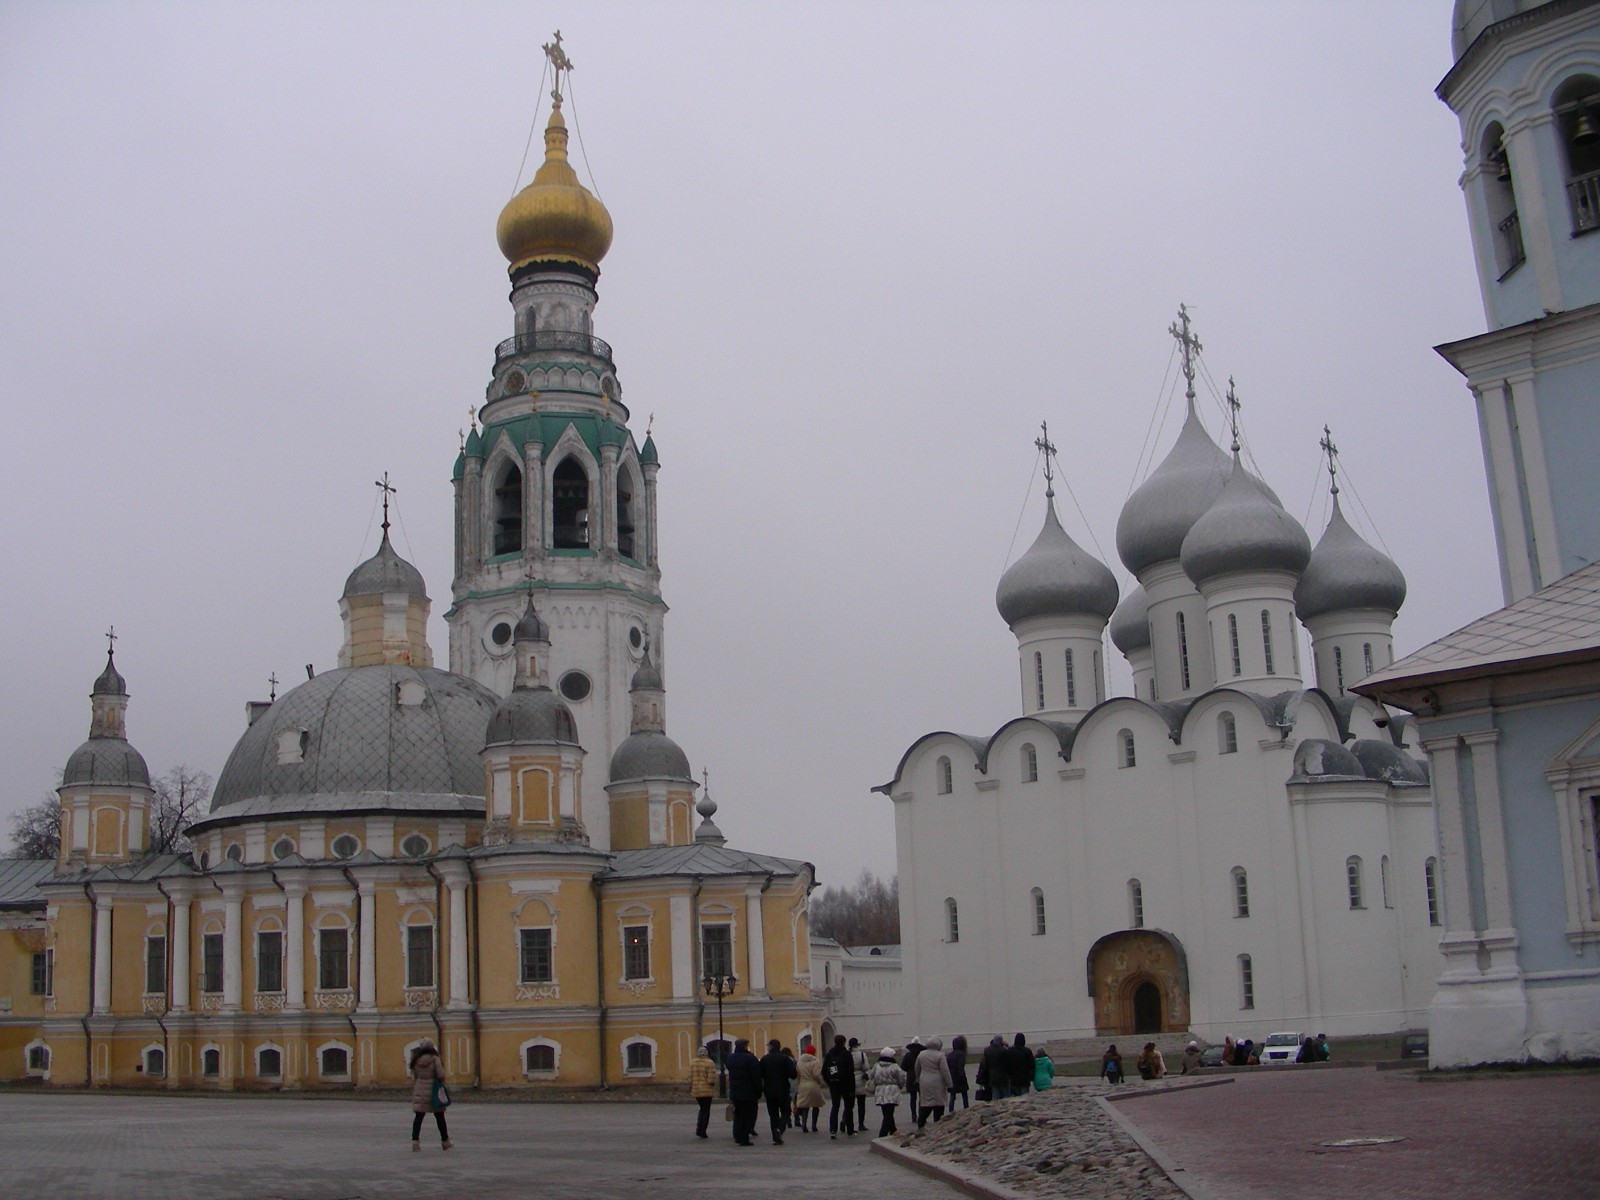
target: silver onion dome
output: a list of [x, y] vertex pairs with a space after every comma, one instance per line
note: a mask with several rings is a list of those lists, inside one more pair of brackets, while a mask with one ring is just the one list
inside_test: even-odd
[[1048, 499], [1043, 527], [1031, 547], [1004, 572], [996, 590], [996, 605], [1002, 618], [1012, 627], [1029, 617], [1088, 614], [1108, 619], [1117, 606], [1119, 589], [1111, 570], [1079, 546], [1062, 527], [1055, 510], [1053, 499]]
[[610, 783], [648, 779], [693, 780], [687, 756], [675, 741], [663, 732], [639, 731], [631, 734], [620, 743], [611, 758], [609, 776]]
[[1406, 597], [1407, 589], [1405, 578], [1395, 563], [1360, 537], [1344, 518], [1335, 493], [1333, 512], [1327, 527], [1312, 553], [1295, 591], [1296, 613], [1303, 622], [1327, 613], [1361, 609], [1376, 609], [1397, 614]]
[[1231, 469], [1230, 456], [1213, 442], [1191, 406], [1177, 441], [1161, 463], [1130, 497], [1119, 516], [1116, 539], [1119, 555], [1127, 569], [1137, 577], [1150, 565], [1178, 558], [1187, 533], [1220, 496]]
[[1298, 522], [1283, 509], [1266, 485], [1245, 470], [1235, 452], [1230, 476], [1216, 502], [1197, 520], [1183, 540], [1180, 559], [1184, 571], [1197, 586], [1224, 575], [1244, 571], [1280, 571], [1298, 575], [1305, 568], [1312, 552], [1309, 538]]
[[1124, 657], [1151, 647], [1151, 636], [1148, 614], [1148, 597], [1142, 585], [1136, 584], [1118, 606], [1110, 619], [1109, 632], [1112, 641]]
[[344, 598], [400, 592], [422, 599], [427, 599], [423, 577], [418, 569], [394, 552], [385, 528], [380, 546], [376, 554], [356, 567], [348, 577], [342, 594]]

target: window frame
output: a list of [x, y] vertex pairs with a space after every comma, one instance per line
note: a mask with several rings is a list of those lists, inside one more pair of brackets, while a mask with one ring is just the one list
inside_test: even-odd
[[[554, 928], [548, 925], [518, 927], [518, 983], [529, 986], [551, 984], [555, 983]], [[539, 959], [543, 955], [543, 969], [541, 973]]]
[[[255, 989], [258, 994], [276, 994], [285, 992], [285, 951], [286, 939], [283, 930], [276, 928], [260, 928], [256, 930], [255, 947]], [[276, 954], [267, 951], [267, 942], [276, 940]]]
[[1076, 687], [1074, 653], [1072, 647], [1064, 649], [1064, 661], [1066, 676], [1066, 700], [1068, 708], [1076, 708]]
[[949, 756], [940, 756], [936, 761], [936, 790], [938, 794], [947, 795], [953, 793], [953, 768]]
[[1429, 927], [1438, 927], [1442, 926], [1442, 914], [1439, 901], [1437, 858], [1429, 855], [1424, 864], [1425, 890]]
[[436, 927], [431, 922], [419, 923], [405, 925], [404, 940], [405, 987], [410, 990], [430, 989], [436, 986]]
[[644, 982], [653, 979], [651, 957], [651, 925], [647, 922], [642, 924], [623, 925], [621, 934], [623, 950], [622, 979], [626, 982]]
[[1219, 754], [1225, 755], [1238, 753], [1237, 720], [1231, 711], [1223, 711], [1218, 717]]
[[944, 901], [944, 923], [945, 941], [949, 944], [954, 944], [960, 942], [960, 931], [959, 908], [958, 902], [952, 897], [946, 897]]
[[1021, 782], [1026, 783], [1038, 782], [1038, 757], [1037, 750], [1033, 743], [1025, 743], [1020, 747], [1021, 757]]
[[[350, 953], [350, 930], [347, 925], [338, 924], [319, 927], [317, 931], [317, 990], [323, 992], [346, 992], [351, 990]], [[342, 952], [335, 953], [330, 943], [336, 939], [342, 943]]]
[[[700, 925], [701, 976], [734, 976], [734, 941], [732, 920], [705, 922]], [[717, 937], [708, 936], [716, 933]]]
[[201, 936], [201, 986], [200, 990], [203, 995], [220, 995], [224, 990], [225, 964], [224, 933], [218, 932], [203, 932]]
[[30, 994], [45, 997], [53, 997], [53, 969], [54, 947], [48, 947], [33, 953], [30, 965]]
[[1237, 959], [1240, 971], [1241, 1001], [1240, 1010], [1254, 1010], [1255, 1002], [1252, 955], [1246, 953], [1240, 953]]
[[1137, 767], [1137, 754], [1135, 737], [1131, 730], [1125, 729], [1118, 732], [1120, 750], [1119, 763], [1119, 769], [1131, 769]]
[[1128, 881], [1128, 893], [1130, 904], [1130, 928], [1140, 929], [1145, 927], [1145, 914], [1142, 884], [1138, 878], [1133, 878]]
[[1346, 884], [1350, 910], [1361, 910], [1365, 908], [1362, 872], [1363, 865], [1360, 855], [1352, 855], [1347, 857], [1345, 864], [1346, 872]]
[[1247, 871], [1241, 866], [1235, 866], [1231, 872], [1233, 887], [1234, 915], [1235, 919], [1246, 919], [1250, 917], [1250, 912]]
[[1276, 676], [1272, 626], [1270, 610], [1263, 608], [1261, 612], [1262, 638], [1263, 642], [1265, 675]]
[[1045, 936], [1047, 932], [1047, 924], [1045, 899], [1042, 889], [1034, 886], [1031, 891], [1033, 914], [1033, 936]]

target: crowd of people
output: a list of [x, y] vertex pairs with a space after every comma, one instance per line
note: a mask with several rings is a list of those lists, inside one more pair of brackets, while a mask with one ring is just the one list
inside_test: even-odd
[[[1052, 1086], [1055, 1066], [1046, 1051], [1030, 1048], [1020, 1032], [1009, 1045], [995, 1034], [970, 1076], [966, 1037], [954, 1036], [947, 1050], [939, 1037], [914, 1038], [903, 1047], [886, 1046], [874, 1056], [855, 1039], [838, 1034], [820, 1059], [813, 1044], [803, 1042], [799, 1055], [775, 1038], [767, 1043], [767, 1052], [758, 1059], [747, 1039], [738, 1039], [722, 1066], [726, 1079], [727, 1114], [737, 1146], [753, 1145], [761, 1104], [765, 1104], [772, 1143], [781, 1146], [788, 1131], [819, 1133], [821, 1110], [827, 1104], [830, 1140], [866, 1132], [868, 1099], [880, 1110], [879, 1138], [898, 1133], [896, 1113], [903, 1098], [909, 1105], [908, 1120], [919, 1128], [977, 1100], [999, 1100]], [[703, 1046], [691, 1066], [690, 1094], [698, 1106], [696, 1137], [708, 1138], [712, 1104], [718, 1090], [717, 1067]]]

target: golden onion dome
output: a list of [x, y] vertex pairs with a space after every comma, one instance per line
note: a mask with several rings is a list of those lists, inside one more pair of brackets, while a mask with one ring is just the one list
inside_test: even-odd
[[534, 262], [571, 262], [598, 273], [598, 264], [609, 249], [614, 231], [606, 206], [580, 183], [567, 158], [568, 133], [558, 103], [552, 110], [545, 133], [546, 158], [529, 185], [516, 194], [499, 215], [496, 239], [513, 272]]

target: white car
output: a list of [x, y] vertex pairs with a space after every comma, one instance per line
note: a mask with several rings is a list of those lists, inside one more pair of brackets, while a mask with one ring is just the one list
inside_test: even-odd
[[1294, 1063], [1304, 1038], [1301, 1032], [1277, 1032], [1269, 1035], [1258, 1053], [1261, 1065], [1281, 1065]]

